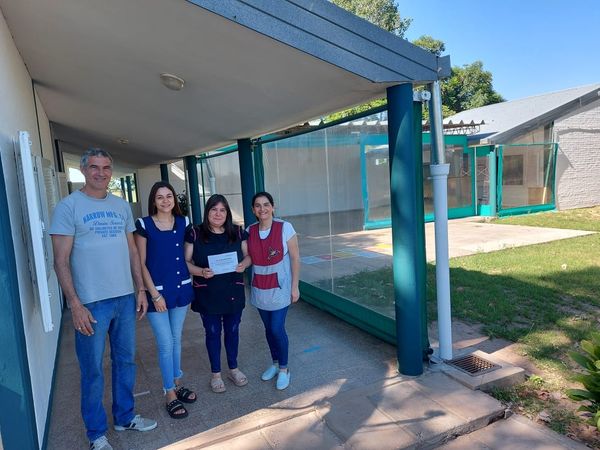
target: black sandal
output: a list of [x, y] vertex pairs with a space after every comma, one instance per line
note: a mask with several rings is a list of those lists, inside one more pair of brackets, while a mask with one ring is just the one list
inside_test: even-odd
[[181, 402], [177, 398], [166, 405], [166, 409], [171, 418], [176, 419], [180, 419], [185, 418], [189, 415], [187, 411]]
[[177, 399], [184, 403], [193, 403], [197, 400], [197, 396], [193, 397], [195, 398], [190, 398], [191, 396], [196, 394], [194, 392], [182, 386], [180, 386], [176, 388], [175, 392]]

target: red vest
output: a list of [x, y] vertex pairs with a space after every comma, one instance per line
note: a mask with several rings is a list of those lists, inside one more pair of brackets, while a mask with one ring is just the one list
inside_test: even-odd
[[[283, 231], [283, 222], [273, 220], [270, 232], [266, 239], [261, 239], [259, 233], [259, 223], [255, 224], [249, 227], [248, 251], [252, 259], [253, 266], [262, 266], [263, 270], [255, 270], [253, 275], [252, 286], [261, 289], [272, 289], [281, 287], [278, 280], [278, 270], [284, 257], [282, 233]], [[271, 273], [256, 273], [265, 271]], [[271, 265], [273, 271], [269, 270]]]

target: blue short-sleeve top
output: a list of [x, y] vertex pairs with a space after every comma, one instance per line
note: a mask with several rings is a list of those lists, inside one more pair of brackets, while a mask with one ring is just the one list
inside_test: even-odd
[[[136, 219], [136, 232], [147, 239], [146, 248], [146, 266], [157, 290], [164, 298], [168, 309], [184, 306], [190, 304], [194, 297], [191, 277], [187, 268], [184, 255], [184, 242], [186, 231], [189, 225], [189, 218], [182, 216], [175, 216], [173, 228], [165, 231], [159, 230], [151, 216]], [[148, 312], [155, 312], [154, 304], [148, 291]]]

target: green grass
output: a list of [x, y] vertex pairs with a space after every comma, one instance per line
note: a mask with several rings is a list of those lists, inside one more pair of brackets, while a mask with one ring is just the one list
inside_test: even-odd
[[595, 207], [555, 212], [557, 211], [550, 212], [509, 217], [493, 220], [494, 223], [532, 226], [567, 229], [574, 229], [600, 232], [600, 207]]
[[[590, 333], [598, 328], [600, 317], [600, 233], [592, 235], [450, 259], [451, 296], [453, 317], [485, 325], [484, 329], [491, 337], [500, 337], [523, 344], [525, 352], [540, 364], [562, 370], [565, 366], [565, 354], [578, 341], [588, 338]], [[337, 278], [334, 282], [336, 293], [382, 311], [393, 311], [393, 270], [389, 267]], [[600, 231], [600, 207], [558, 212], [553, 212], [507, 218], [495, 222], [505, 224], [515, 224]], [[428, 263], [427, 272], [428, 282], [427, 295], [429, 320], [436, 320], [435, 265]]]

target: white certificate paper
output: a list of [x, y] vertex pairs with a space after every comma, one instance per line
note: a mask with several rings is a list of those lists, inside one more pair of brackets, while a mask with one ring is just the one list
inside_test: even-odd
[[208, 258], [209, 267], [215, 275], [227, 273], [234, 272], [238, 263], [237, 252], [230, 252], [214, 255], [209, 255]]

